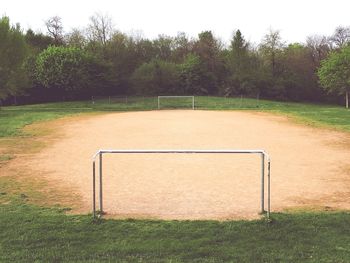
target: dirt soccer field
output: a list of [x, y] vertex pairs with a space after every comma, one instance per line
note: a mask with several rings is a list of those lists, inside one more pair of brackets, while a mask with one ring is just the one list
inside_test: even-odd
[[[295, 207], [329, 209], [337, 208], [350, 209], [350, 140], [348, 134], [322, 129], [311, 128], [296, 124], [284, 117], [264, 113], [176, 110], [178, 111], [164, 111], [113, 113], [68, 121], [58, 126], [61, 136], [28, 162], [29, 168], [66, 187], [83, 198], [82, 212], [91, 212], [92, 188], [92, 155], [99, 149], [264, 149], [271, 155], [272, 212]], [[216, 219], [257, 218], [260, 210], [260, 155], [174, 155], [104, 155], [104, 210], [110, 215], [121, 217], [176, 219]]]

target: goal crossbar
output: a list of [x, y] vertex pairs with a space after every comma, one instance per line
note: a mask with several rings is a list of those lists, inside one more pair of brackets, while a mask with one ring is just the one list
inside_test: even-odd
[[[261, 157], [261, 214], [264, 214], [266, 212], [267, 217], [269, 220], [271, 207], [270, 204], [271, 189], [270, 184], [270, 170], [271, 164], [269, 155], [266, 151], [258, 149], [248, 150], [244, 149], [244, 150], [237, 149], [227, 150], [213, 150], [179, 149], [151, 150], [146, 150], [138, 149], [132, 150], [110, 149], [102, 149], [93, 154], [93, 174], [92, 179], [93, 189], [93, 217], [96, 217], [96, 167], [97, 155], [99, 160], [99, 215], [102, 216], [103, 212], [103, 197], [102, 158], [103, 154], [259, 154]], [[267, 211], [265, 211], [265, 161], [267, 161]]]
[[194, 111], [195, 107], [195, 100], [194, 96], [158, 96], [158, 109], [159, 111], [161, 107], [160, 102], [161, 98], [191, 98], [192, 100], [192, 108]]

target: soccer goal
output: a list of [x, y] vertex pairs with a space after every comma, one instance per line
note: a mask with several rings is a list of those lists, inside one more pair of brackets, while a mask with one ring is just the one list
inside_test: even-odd
[[195, 108], [195, 97], [193, 96], [158, 96], [158, 109], [170, 108], [174, 109], [175, 108], [190, 108], [194, 110]]
[[[104, 212], [103, 207], [103, 174], [102, 176], [103, 168], [103, 155], [106, 154], [256, 154], [261, 156], [261, 164], [260, 166], [261, 170], [260, 174], [261, 186], [260, 210], [261, 214], [265, 214], [269, 220], [270, 214], [270, 158], [267, 152], [263, 150], [257, 149], [259, 150], [192, 150], [188, 149], [180, 150], [173, 149], [165, 150], [142, 150], [138, 149], [132, 150], [124, 150], [112, 149], [110, 150], [100, 150], [94, 154], [93, 158], [92, 177], [92, 201], [93, 217], [96, 217], [97, 213], [96, 204], [96, 162], [98, 162], [99, 174], [99, 184], [98, 182], [99, 190], [99, 215], [102, 216]], [[267, 162], [267, 210], [265, 210], [265, 174], [266, 160]]]

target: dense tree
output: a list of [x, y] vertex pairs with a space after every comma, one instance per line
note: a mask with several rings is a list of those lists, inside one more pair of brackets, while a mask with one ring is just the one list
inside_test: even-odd
[[298, 43], [291, 44], [284, 49], [280, 56], [280, 63], [283, 68], [282, 75], [284, 86], [285, 91], [285, 95], [288, 99], [295, 100], [312, 100], [319, 99], [320, 94], [320, 90], [317, 85], [317, 79], [315, 75], [312, 56], [310, 54], [310, 49]]
[[[228, 47], [215, 37], [211, 31], [203, 31], [195, 38], [190, 38], [183, 32], [174, 37], [160, 35], [154, 39], [148, 39], [139, 34], [125, 34], [114, 29], [112, 20], [108, 15], [97, 14], [91, 17], [88, 27], [84, 29], [73, 29], [64, 36], [61, 18], [53, 17], [46, 22], [47, 34], [37, 33], [30, 29], [24, 35], [18, 26], [10, 26], [7, 18], [2, 19], [0, 25], [0, 93], [2, 98], [9, 96], [8, 102], [19, 95], [22, 102], [36, 102], [48, 100], [60, 100], [64, 97], [85, 98], [89, 95], [101, 95], [142, 94], [146, 95], [169, 94], [224, 95], [244, 95], [296, 101], [305, 100], [322, 101], [327, 100], [334, 101], [339, 98], [334, 91], [326, 97], [325, 92], [321, 87], [317, 77], [318, 68], [327, 57], [331, 51], [342, 53], [350, 41], [349, 27], [338, 27], [331, 37], [315, 35], [308, 37], [305, 44], [298, 43], [286, 45], [282, 42], [279, 32], [271, 30], [266, 34], [258, 48], [249, 44], [239, 30], [235, 31]], [[344, 89], [338, 85], [323, 85], [326, 90], [339, 90], [342, 94]], [[22, 96], [25, 87], [27, 98]], [[62, 47], [58, 51], [51, 46]]]
[[159, 60], [152, 60], [151, 62], [142, 64], [139, 68], [137, 68], [132, 77], [133, 86], [137, 94], [154, 95], [162, 95], [176, 94], [179, 83], [179, 72], [178, 67], [176, 64]]
[[26, 87], [27, 81], [26, 75], [24, 69], [24, 63], [27, 52], [27, 48], [25, 42], [24, 36], [20, 27], [19, 24], [12, 26], [10, 25], [10, 21], [8, 17], [4, 16], [5, 17], [0, 18], [0, 99], [3, 99], [11, 95], [14, 96], [21, 94]]
[[332, 52], [327, 59], [322, 62], [320, 68], [318, 72], [318, 77], [319, 75], [321, 85], [329, 92], [338, 93], [336, 94], [345, 95], [346, 108], [349, 108], [349, 103], [350, 81], [350, 46], [342, 48], [339, 52]]

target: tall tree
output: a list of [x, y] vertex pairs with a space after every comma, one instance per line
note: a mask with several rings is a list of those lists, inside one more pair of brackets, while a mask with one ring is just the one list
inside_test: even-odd
[[240, 30], [236, 30], [234, 34], [227, 54], [227, 65], [229, 73], [226, 83], [225, 95], [231, 95], [237, 93], [246, 93], [243, 88], [248, 86], [248, 82], [251, 82], [252, 73], [253, 69], [250, 64], [250, 59], [248, 47], [249, 45], [245, 40]]
[[318, 75], [320, 80], [321, 85], [329, 92], [339, 93], [337, 94], [345, 95], [345, 100], [346, 108], [349, 108], [349, 103], [350, 81], [350, 45], [343, 48], [338, 52], [333, 51], [328, 58], [321, 62], [321, 66], [318, 71]]
[[200, 57], [201, 63], [203, 67], [202, 72], [203, 72], [201, 80], [202, 91], [206, 91], [207, 94], [217, 94], [221, 80], [221, 74], [223, 67], [223, 62], [220, 53], [222, 46], [219, 40], [215, 38], [211, 31], [203, 31], [198, 36], [198, 41], [195, 42], [193, 49], [194, 53]]
[[278, 30], [274, 30], [270, 29], [268, 33], [265, 35], [263, 39], [260, 47], [262, 51], [262, 52], [267, 58], [271, 68], [271, 72], [273, 77], [275, 77], [277, 72], [276, 62], [276, 58], [279, 51], [281, 51], [281, 50], [284, 45], [281, 38], [280, 33]]
[[22, 93], [26, 86], [27, 80], [24, 68], [24, 61], [27, 53], [27, 49], [23, 33], [19, 25], [11, 26], [9, 18], [4, 15], [0, 20], [0, 99], [4, 99], [10, 95], [14, 96]]

